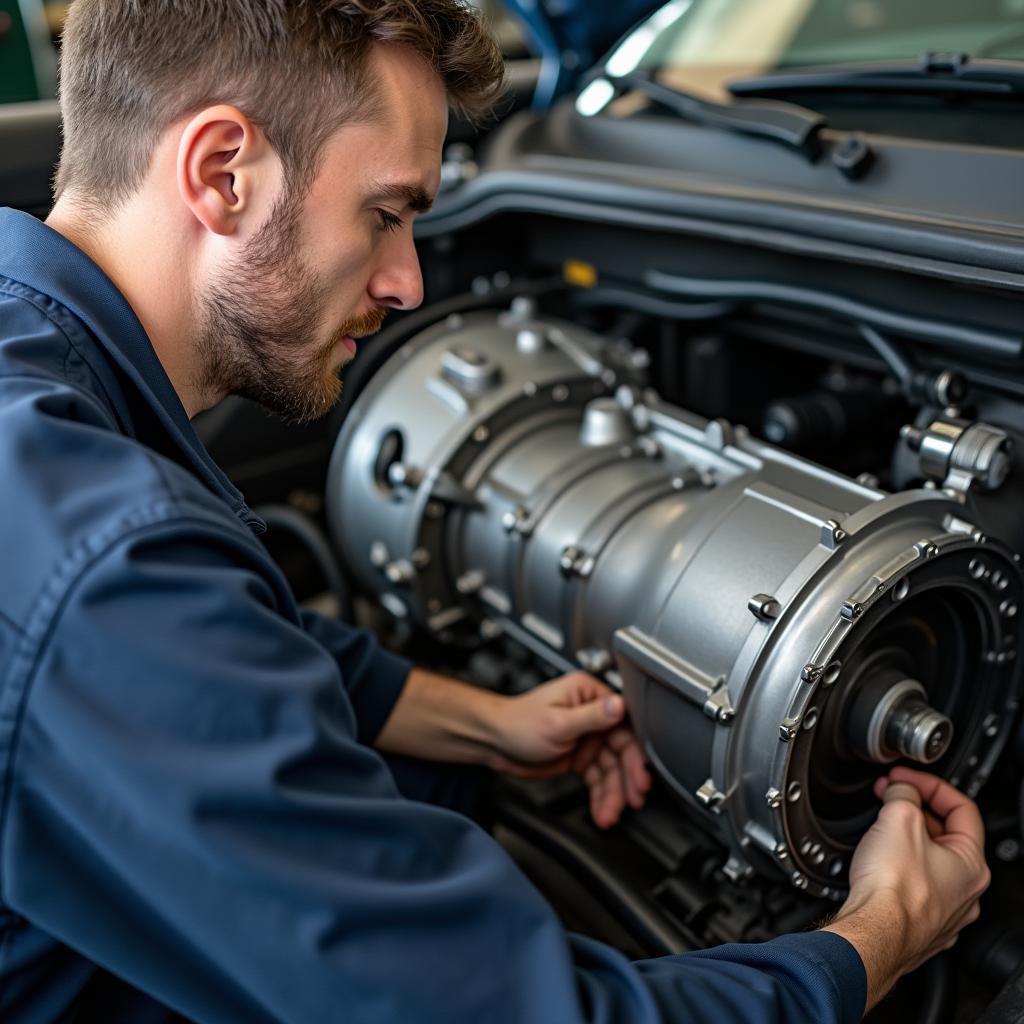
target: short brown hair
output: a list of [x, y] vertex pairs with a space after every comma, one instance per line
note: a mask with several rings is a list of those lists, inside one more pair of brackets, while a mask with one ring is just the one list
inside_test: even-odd
[[280, 156], [291, 186], [301, 188], [313, 180], [324, 144], [343, 123], [372, 115], [375, 95], [367, 58], [376, 41], [407, 46], [425, 59], [443, 79], [452, 107], [471, 118], [481, 116], [501, 93], [503, 76], [501, 53], [476, 12], [463, 0], [74, 0], [63, 33], [60, 82], [64, 145], [55, 180], [55, 199], [66, 191], [96, 212], [109, 212], [139, 190], [158, 139], [177, 119], [220, 102], [236, 106], [260, 127]]

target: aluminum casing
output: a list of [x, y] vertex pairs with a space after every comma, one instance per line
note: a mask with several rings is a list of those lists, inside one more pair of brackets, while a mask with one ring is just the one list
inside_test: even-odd
[[627, 349], [568, 324], [544, 320], [522, 302], [511, 311], [452, 318], [426, 331], [400, 350], [371, 381], [345, 421], [332, 459], [327, 492], [329, 523], [350, 571], [391, 610], [456, 641], [505, 632], [563, 670], [582, 665], [624, 689], [633, 720], [660, 775], [715, 828], [730, 848], [729, 873], [780, 869], [799, 887], [839, 898], [857, 833], [870, 821], [861, 798], [871, 770], [848, 754], [848, 722], [873, 657], [909, 676], [932, 648], [957, 669], [932, 665], [930, 700], [954, 721], [954, 745], [934, 768], [974, 793], [987, 776], [1006, 738], [1017, 703], [1021, 576], [1013, 555], [974, 526], [962, 502], [935, 489], [887, 495], [753, 439], [744, 430], [677, 410], [630, 382], [636, 360]]

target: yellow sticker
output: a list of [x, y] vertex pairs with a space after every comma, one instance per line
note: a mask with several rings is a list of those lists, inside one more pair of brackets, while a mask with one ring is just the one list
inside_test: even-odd
[[598, 279], [598, 273], [596, 267], [589, 263], [577, 260], [569, 260], [564, 263], [563, 270], [563, 275], [566, 282], [576, 287], [591, 288], [596, 286]]

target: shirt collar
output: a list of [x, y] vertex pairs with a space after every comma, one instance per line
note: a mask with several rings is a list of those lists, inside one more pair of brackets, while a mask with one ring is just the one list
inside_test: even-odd
[[59, 233], [28, 214], [11, 209], [0, 209], [0, 274], [57, 300], [80, 320], [143, 399], [181, 459], [212, 491], [227, 501], [235, 513], [257, 532], [263, 532], [263, 522], [246, 507], [243, 496], [209, 455], [192, 426], [184, 408], [135, 312], [108, 276], [90, 257]]

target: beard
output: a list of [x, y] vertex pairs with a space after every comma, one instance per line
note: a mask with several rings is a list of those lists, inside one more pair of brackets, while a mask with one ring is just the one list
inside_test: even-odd
[[281, 199], [235, 263], [225, 269], [196, 299], [199, 329], [196, 348], [201, 369], [196, 383], [201, 394], [216, 395], [232, 394], [249, 398], [289, 423], [306, 423], [325, 415], [339, 399], [343, 386], [335, 366], [342, 337], [364, 337], [381, 329], [387, 310], [380, 307], [349, 319], [332, 332], [327, 342], [319, 341], [331, 290], [302, 259], [300, 242], [301, 200], [295, 196]]

